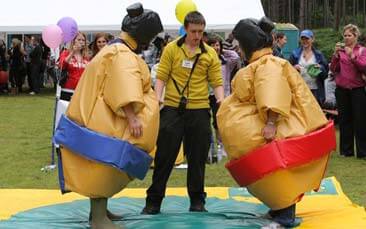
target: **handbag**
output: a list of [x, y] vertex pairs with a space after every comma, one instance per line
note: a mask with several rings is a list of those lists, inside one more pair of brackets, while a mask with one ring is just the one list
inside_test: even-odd
[[61, 69], [60, 76], [58, 81], [60, 86], [63, 87], [64, 87], [67, 81], [68, 77], [68, 73], [67, 69]]
[[8, 82], [8, 72], [6, 71], [4, 71], [0, 69], [0, 85], [3, 84], [7, 84]]

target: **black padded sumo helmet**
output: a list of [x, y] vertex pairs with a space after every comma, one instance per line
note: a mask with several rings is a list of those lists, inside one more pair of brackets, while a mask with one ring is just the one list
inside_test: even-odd
[[124, 18], [122, 22], [122, 28], [121, 26], [122, 31], [127, 32], [131, 36], [137, 41], [139, 45], [148, 45], [153, 38], [159, 33], [163, 31], [163, 27], [159, 16], [156, 12], [146, 9], [144, 9], [141, 3], [136, 3], [131, 5], [126, 9], [128, 14]]
[[251, 18], [247, 19], [243, 19], [238, 22], [234, 28], [232, 32], [235, 38], [239, 43], [245, 54], [248, 60], [249, 60], [253, 53], [256, 51], [266, 47], [271, 47], [273, 42], [272, 34], [271, 33], [274, 28], [274, 24], [269, 18], [263, 17], [259, 21]]

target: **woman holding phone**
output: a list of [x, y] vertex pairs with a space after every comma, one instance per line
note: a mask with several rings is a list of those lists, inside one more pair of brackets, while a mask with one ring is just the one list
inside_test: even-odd
[[89, 62], [88, 53], [88, 48], [86, 44], [86, 36], [84, 33], [78, 32], [77, 36], [73, 39], [68, 50], [63, 51], [60, 56], [60, 60], [59, 62], [61, 70], [66, 71], [66, 78], [61, 86], [63, 90], [61, 92], [61, 99], [69, 101], [80, 79], [82, 74], [84, 71], [86, 66]]
[[356, 154], [357, 158], [366, 158], [366, 121], [363, 116], [366, 112], [366, 97], [365, 88], [366, 84], [361, 74], [366, 70], [366, 49], [357, 43], [360, 32], [357, 26], [352, 24], [349, 24], [344, 27], [343, 31], [344, 47], [341, 43], [337, 43], [335, 47], [335, 51], [332, 57], [330, 68], [335, 75], [336, 87], [335, 93], [339, 116], [340, 140], [340, 154], [345, 157], [354, 156], [354, 140], [356, 140]]

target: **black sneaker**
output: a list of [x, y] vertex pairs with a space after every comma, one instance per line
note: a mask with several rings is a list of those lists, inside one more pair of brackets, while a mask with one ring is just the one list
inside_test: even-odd
[[200, 204], [195, 204], [190, 206], [189, 211], [192, 212], [208, 212], [203, 203], [198, 203]]
[[160, 207], [158, 206], [150, 205], [146, 205], [143, 209], [141, 213], [141, 214], [146, 215], [155, 215], [160, 213]]

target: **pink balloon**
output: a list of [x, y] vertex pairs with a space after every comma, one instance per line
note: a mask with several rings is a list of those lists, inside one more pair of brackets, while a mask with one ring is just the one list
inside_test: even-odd
[[46, 27], [45, 27], [42, 32], [42, 38], [45, 44], [50, 48], [54, 49], [58, 47], [62, 42], [63, 38], [63, 34], [62, 30], [59, 26], [55, 25], [50, 25]]

